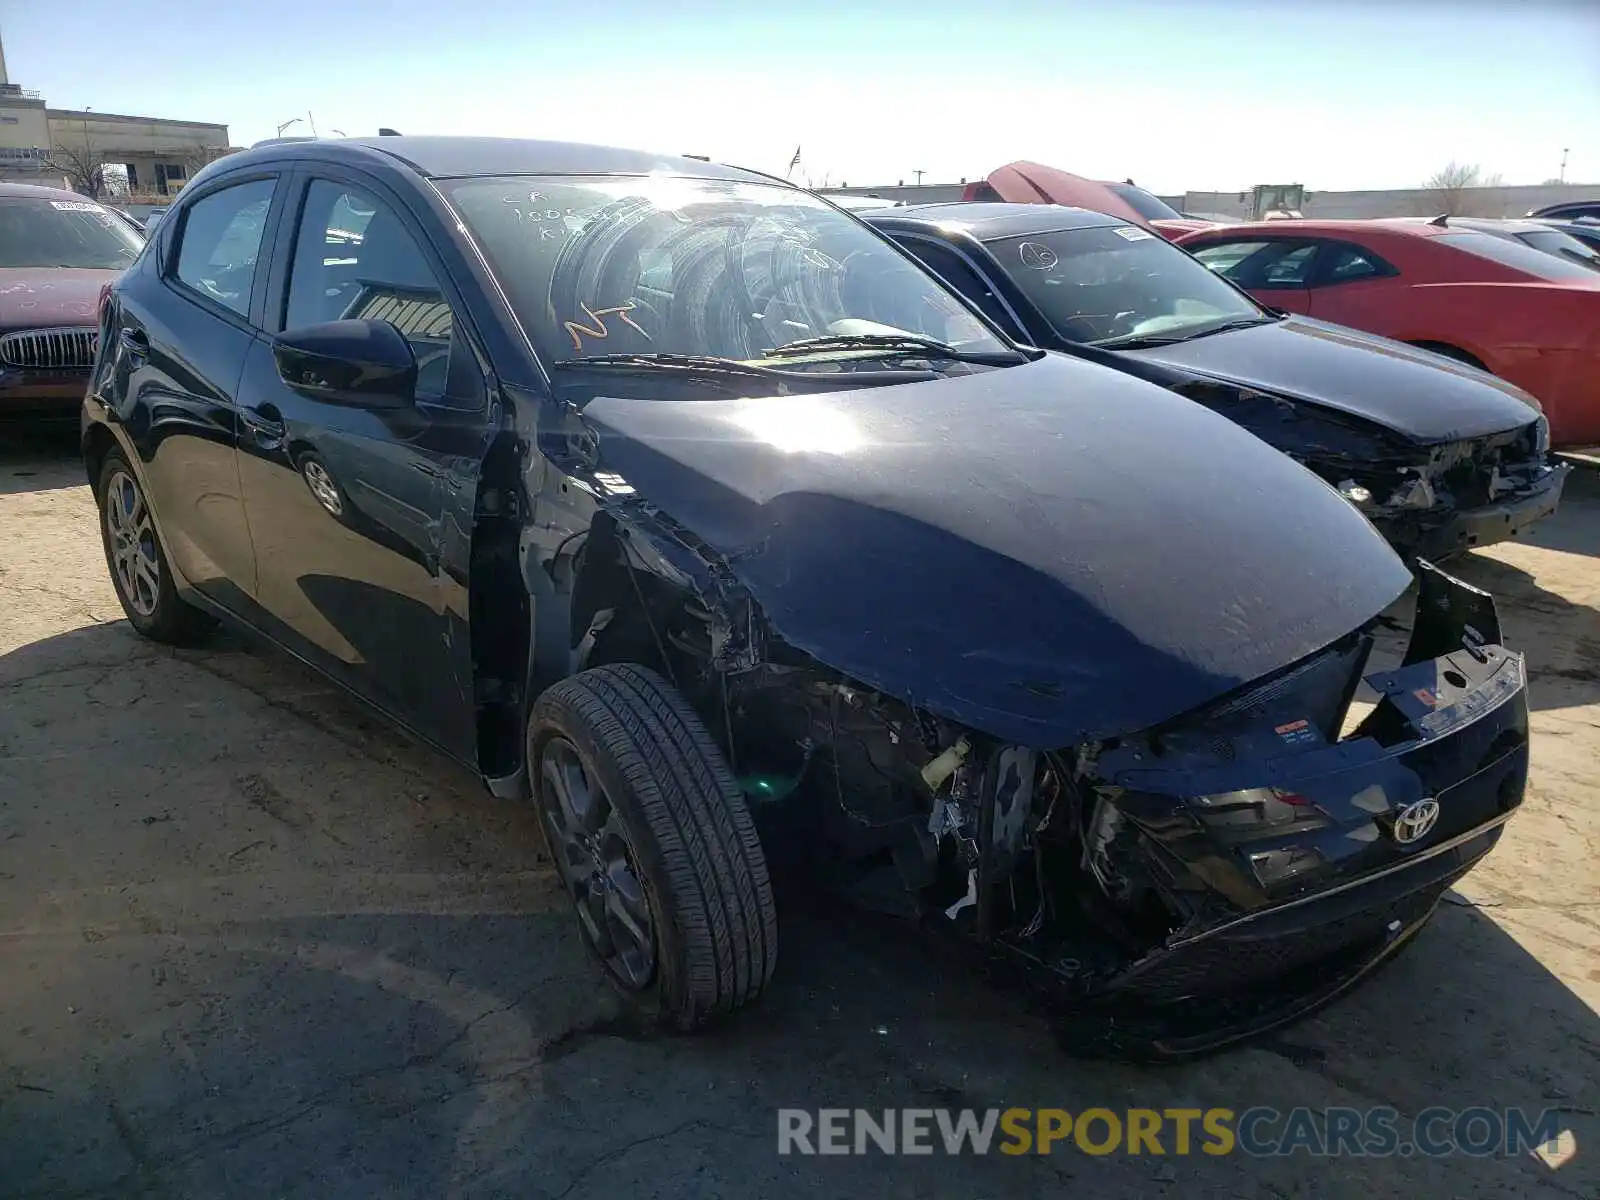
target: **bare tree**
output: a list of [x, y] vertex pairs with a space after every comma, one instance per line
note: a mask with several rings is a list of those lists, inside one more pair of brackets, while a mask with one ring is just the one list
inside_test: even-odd
[[1463, 164], [1452, 161], [1424, 182], [1425, 196], [1421, 205], [1427, 215], [1476, 216], [1497, 216], [1505, 204], [1499, 190], [1505, 186], [1500, 174], [1484, 175], [1478, 164]]
[[105, 197], [110, 191], [106, 170], [107, 162], [103, 155], [86, 138], [81, 147], [70, 144], [52, 146], [44, 162], [51, 169], [62, 173], [73, 190], [97, 200]]

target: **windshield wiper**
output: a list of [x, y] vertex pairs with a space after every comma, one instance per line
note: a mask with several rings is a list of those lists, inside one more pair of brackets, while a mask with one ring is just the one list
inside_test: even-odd
[[745, 394], [752, 382], [759, 382], [778, 394], [814, 393], [869, 386], [880, 386], [938, 378], [933, 372], [888, 371], [819, 373], [803, 370], [789, 370], [714, 356], [665, 353], [616, 353], [555, 361], [549, 365], [552, 372], [560, 374], [596, 373], [653, 377], [734, 394]]
[[965, 351], [949, 344], [912, 335], [892, 334], [839, 334], [802, 339], [762, 351], [765, 356], [771, 358], [795, 357], [837, 350], [878, 350], [887, 355], [909, 355], [990, 365], [1010, 365], [1022, 360], [1022, 356], [1014, 351], [988, 352]]
[[1232, 319], [1199, 329], [1171, 334], [1132, 335], [1090, 343], [1102, 349], [1132, 349], [1154, 347], [1177, 344], [1221, 332], [1258, 326], [1270, 323], [1276, 323], [1283, 318], [1267, 316], [1255, 316]]
[[715, 356], [663, 353], [614, 353], [554, 361], [551, 370], [637, 370], [763, 378], [787, 378], [786, 373], [758, 365]]

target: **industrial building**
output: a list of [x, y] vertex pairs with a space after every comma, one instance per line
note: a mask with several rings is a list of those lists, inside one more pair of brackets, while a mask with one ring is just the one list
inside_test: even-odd
[[25, 89], [9, 79], [0, 41], [0, 180], [62, 186], [93, 195], [117, 194], [133, 198], [170, 196], [204, 164], [230, 152], [228, 127], [224, 124], [50, 108], [37, 91]]

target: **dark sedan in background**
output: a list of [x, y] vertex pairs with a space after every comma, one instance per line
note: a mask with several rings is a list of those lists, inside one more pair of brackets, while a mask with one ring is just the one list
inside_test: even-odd
[[94, 356], [96, 332], [96, 308], [100, 291], [134, 260], [144, 243], [137, 229], [121, 215], [76, 193], [31, 185], [0, 183], [0, 420], [12, 417], [77, 419]]
[[1101, 214], [1057, 206], [978, 203], [917, 206], [864, 213], [863, 218], [920, 259], [1020, 341], [1112, 365], [1212, 407], [1310, 467], [1359, 507], [1403, 554], [1435, 558], [1508, 538], [1556, 509], [1567, 468], [1549, 461], [1547, 427], [1533, 398], [1508, 383], [1431, 353], [1339, 326], [1270, 310], [1184, 252], [1140, 226]]

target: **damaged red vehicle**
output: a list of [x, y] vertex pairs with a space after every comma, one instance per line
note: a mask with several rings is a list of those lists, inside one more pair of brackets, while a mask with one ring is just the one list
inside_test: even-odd
[[101, 289], [134, 259], [144, 242], [133, 226], [110, 210], [76, 193], [31, 185], [0, 182], [0, 419], [53, 417], [73, 420], [80, 408], [94, 354], [97, 299]]
[[[1492, 848], [1523, 796], [1528, 750], [1523, 658], [1502, 643], [1490, 597], [1425, 566], [1409, 652], [1390, 669], [1368, 663], [1380, 617], [1407, 590], [1412, 575], [1350, 503], [1287, 457], [1205, 407], [1108, 367], [1019, 348], [903, 252], [825, 200], [761, 175], [649, 153], [521, 141], [383, 137], [260, 147], [200, 172], [108, 302], [82, 436], [112, 579], [130, 622], [149, 637], [182, 641], [221, 617], [256, 628], [477, 771], [496, 794], [535, 803], [584, 941], [619, 990], [680, 1029], [698, 1026], [757, 1000], [777, 963], [778, 916], [763, 843], [815, 846], [824, 883], [1013, 966], [1072, 1021], [1077, 1046], [1156, 1057], [1196, 1053], [1296, 1017], [1358, 982], [1417, 934], [1447, 886]], [[1359, 724], [1349, 714], [1364, 674], [1377, 700]]]

